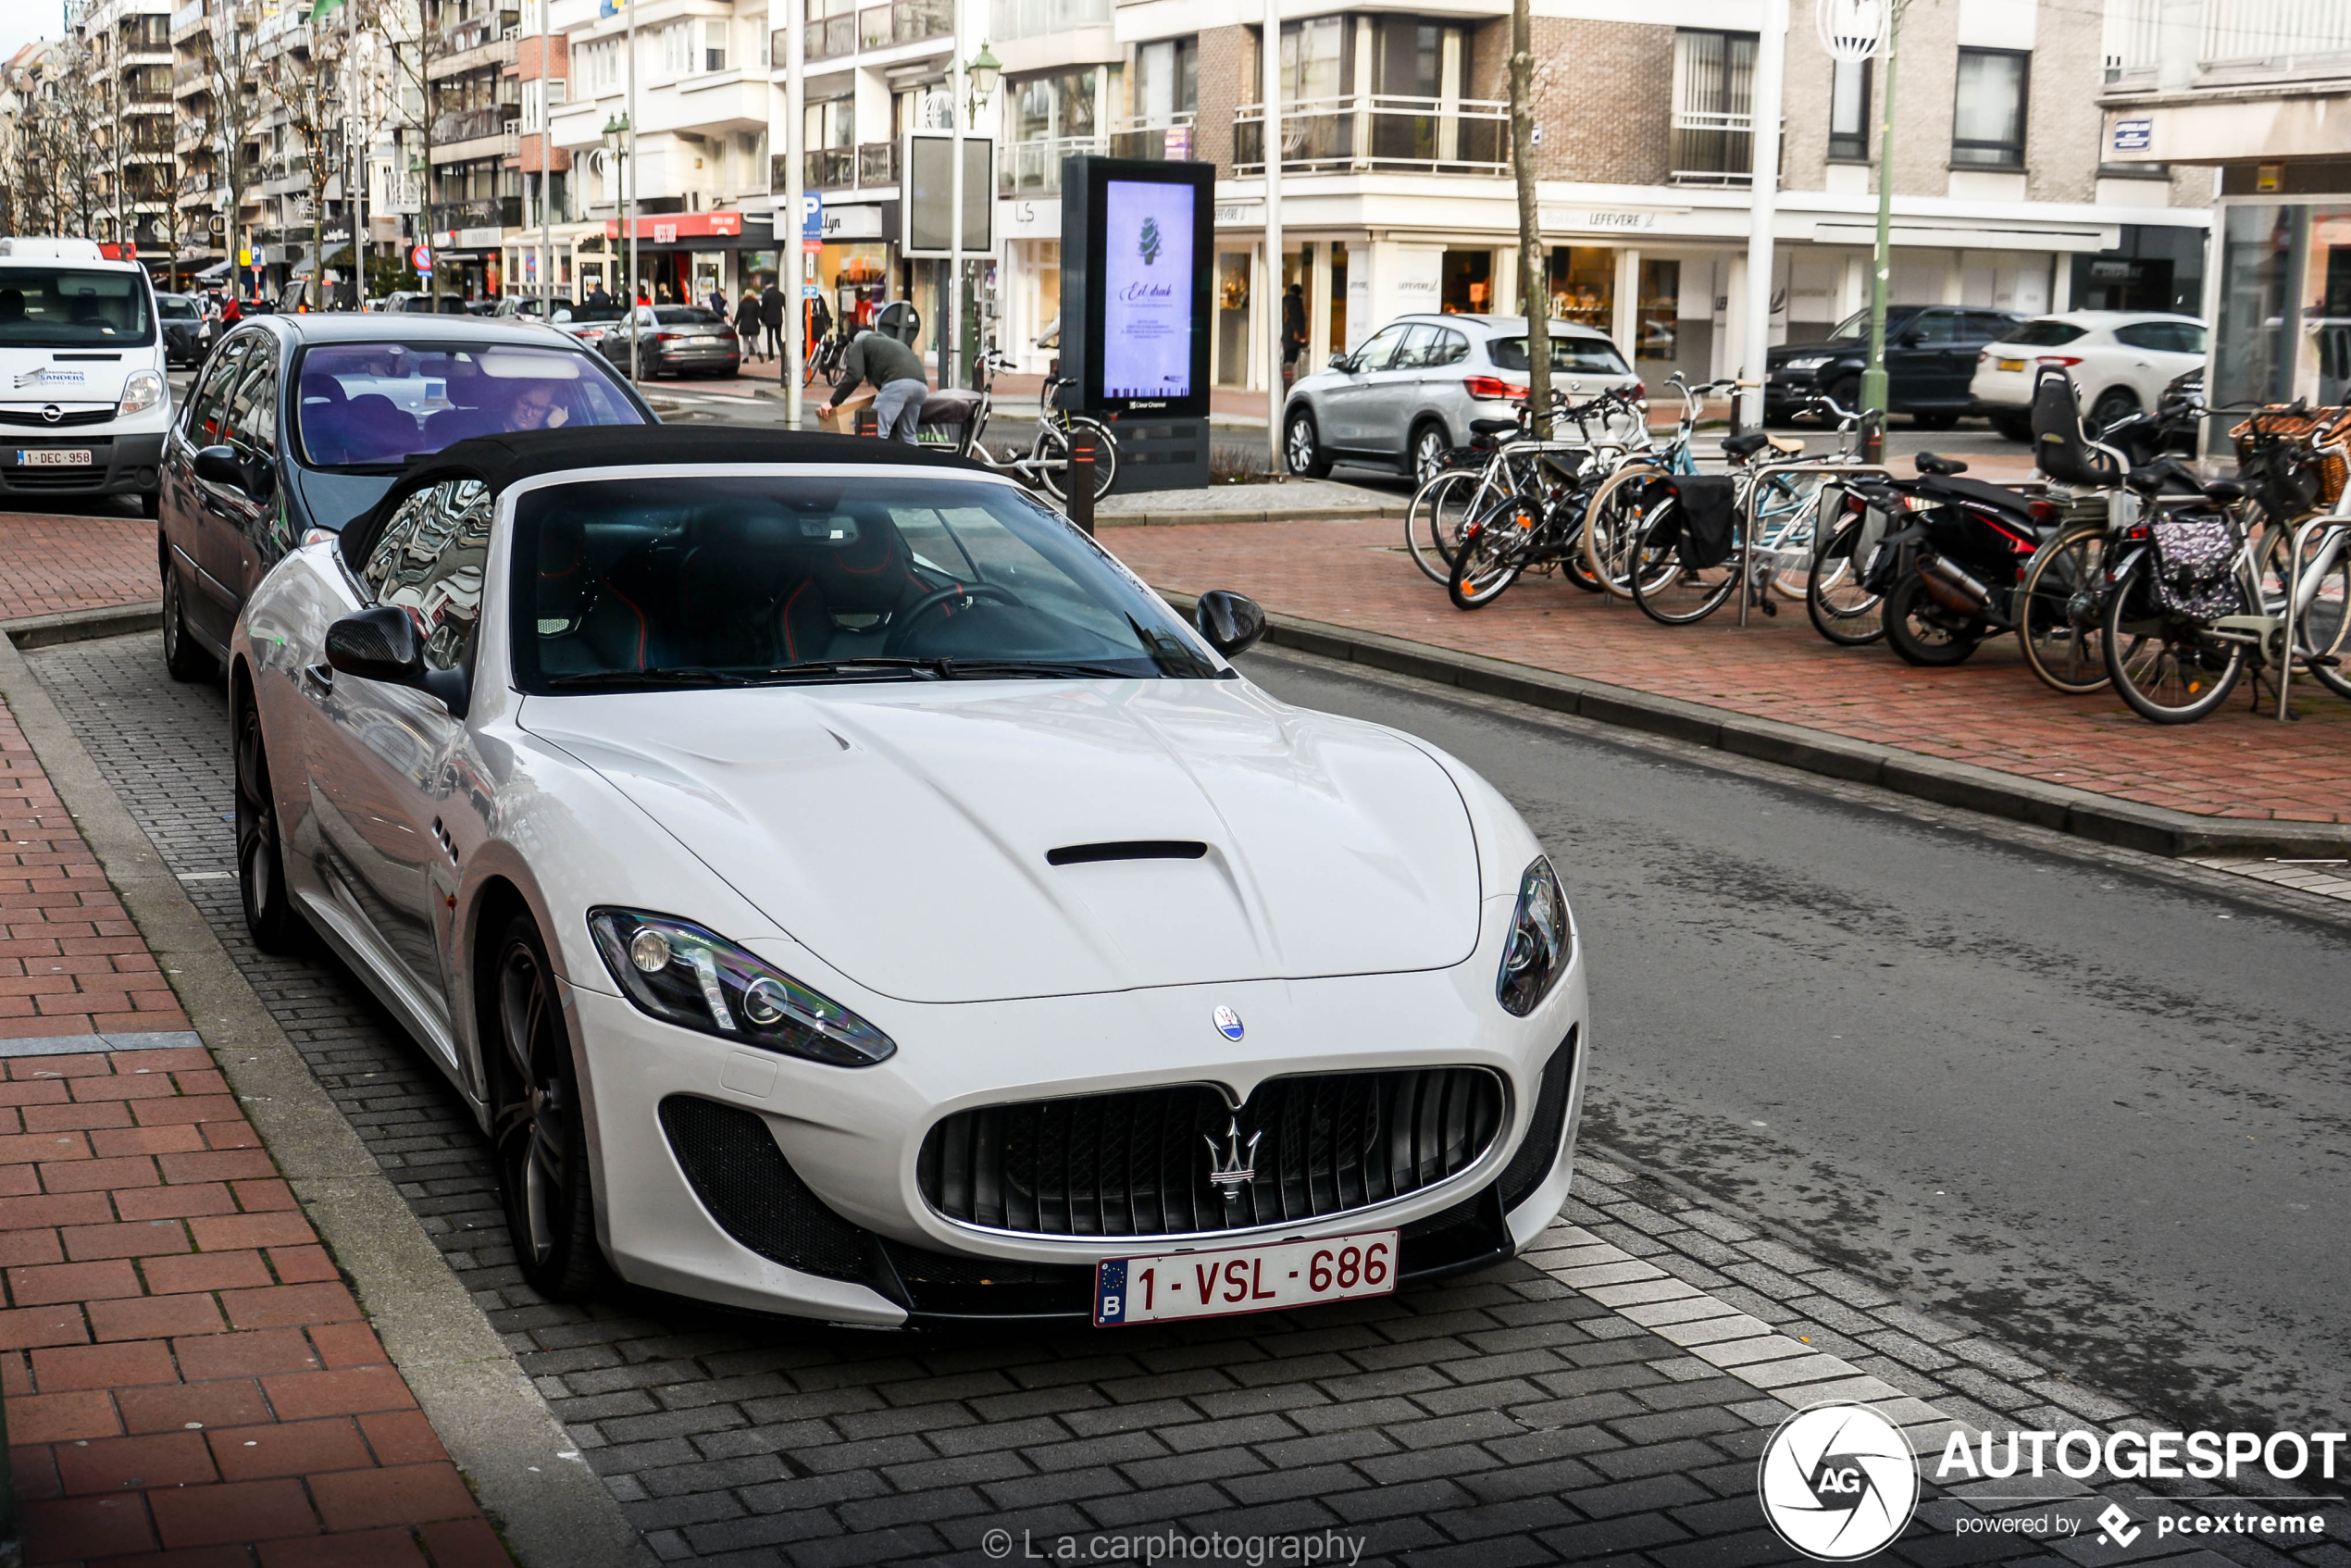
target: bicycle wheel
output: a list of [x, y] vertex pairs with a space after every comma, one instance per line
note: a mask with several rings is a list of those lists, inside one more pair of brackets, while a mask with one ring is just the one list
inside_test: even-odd
[[1882, 614], [1883, 598], [1860, 584], [1860, 563], [1853, 558], [1860, 544], [1868, 517], [1855, 514], [1836, 528], [1808, 575], [1806, 595], [1807, 616], [1822, 637], [1841, 646], [1860, 646], [1876, 642], [1886, 634]]
[[2149, 552], [2140, 554], [2119, 576], [2107, 601], [2101, 638], [2104, 660], [2115, 690], [2131, 708], [2153, 723], [2183, 724], [2206, 717], [2225, 701], [2244, 669], [2246, 644], [2209, 637], [2201, 623], [2166, 612], [2154, 597], [2155, 556]]
[[1970, 658], [1983, 640], [1983, 622], [1965, 622], [1926, 595], [1923, 576], [1914, 571], [1898, 581], [1887, 594], [1881, 613], [1887, 641], [1899, 657], [1910, 665], [1925, 667], [1953, 666]]
[[[1048, 423], [1041, 426], [1030, 454], [1038, 480], [1056, 501], [1067, 502], [1066, 476], [1070, 459], [1070, 438], [1058, 424]], [[1090, 419], [1074, 418], [1072, 429], [1083, 428], [1092, 433], [1095, 473], [1094, 496], [1098, 500], [1108, 493], [1116, 478], [1117, 444], [1107, 429]]]
[[1653, 508], [1635, 550], [1630, 577], [1631, 595], [1637, 605], [1653, 619], [1667, 625], [1695, 624], [1713, 613], [1731, 598], [1738, 580], [1736, 553], [1712, 566], [1694, 567], [1679, 560], [1680, 503], [1670, 498]]
[[1590, 503], [1595, 485], [1580, 485], [1550, 503], [1548, 511], [1552, 538], [1559, 542], [1557, 559], [1562, 579], [1579, 590], [1597, 594], [1603, 592], [1603, 584], [1586, 561], [1585, 539], [1590, 519]]
[[1756, 502], [1758, 553], [1767, 549], [1788, 557], [1788, 564], [1774, 564], [1767, 576], [1772, 588], [1786, 599], [1798, 602], [1806, 600], [1822, 477], [1776, 474], [1762, 480]]
[[1539, 512], [1518, 496], [1504, 496], [1486, 508], [1465, 533], [1447, 581], [1449, 596], [1457, 607], [1468, 611], [1488, 605], [1513, 583], [1523, 569], [1522, 541], [1540, 524]]
[[1450, 469], [1440, 473], [1418, 489], [1409, 505], [1405, 524], [1406, 545], [1416, 566], [1432, 582], [1447, 584], [1462, 536], [1469, 526], [1481, 481], [1480, 471], [1473, 469]]
[[2091, 692], [2109, 684], [2102, 645], [2105, 582], [2106, 534], [2102, 529], [2086, 529], [2061, 535], [2043, 546], [2028, 565], [2018, 591], [2015, 620], [2025, 661], [2034, 675], [2052, 689], [2071, 695]]
[[1648, 481], [1656, 478], [1660, 470], [1648, 464], [1621, 468], [1601, 483], [1586, 509], [1581, 554], [1586, 573], [1611, 597], [1631, 599], [1631, 563], [1646, 519]]
[[[2351, 540], [2344, 540], [2334, 558], [2314, 586], [2311, 600], [2295, 615], [2295, 648], [2307, 655], [2340, 660], [2351, 653]], [[2313, 663], [2307, 666], [2308, 672], [2337, 695], [2351, 699], [2351, 678], [2340, 662], [2331, 665]], [[2314, 546], [2324, 548], [2324, 534], [2315, 537]], [[2305, 555], [2305, 561], [2317, 553], [2315, 549]]]

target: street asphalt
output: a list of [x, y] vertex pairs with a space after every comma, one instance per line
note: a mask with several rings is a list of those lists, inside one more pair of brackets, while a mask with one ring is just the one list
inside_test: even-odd
[[2139, 873], [2122, 857], [1864, 790], [1801, 782], [1762, 768], [1353, 674], [1287, 654], [1255, 653], [1248, 673], [1286, 700], [1400, 727], [1462, 756], [1517, 803], [1559, 865], [1591, 955], [1595, 1074], [1585, 1108], [1586, 1143], [1764, 1220], [1806, 1250], [1881, 1280], [1912, 1306], [1957, 1317], [2147, 1409], [2270, 1427], [2342, 1427], [2351, 1411], [2351, 1275], [2336, 1197], [2351, 1148], [2345, 932]]

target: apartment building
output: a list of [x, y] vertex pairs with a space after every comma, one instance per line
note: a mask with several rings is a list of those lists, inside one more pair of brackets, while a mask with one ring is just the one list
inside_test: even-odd
[[[634, 199], [637, 281], [649, 298], [702, 299], [715, 289], [731, 298], [778, 271], [770, 192], [770, 127], [780, 115], [782, 92], [770, 86], [768, 7], [740, 0], [635, 0], [634, 6], [593, 0], [555, 0], [553, 24], [567, 35], [566, 81], [546, 113], [552, 146], [569, 160], [568, 221], [554, 227], [554, 278], [583, 294], [600, 285], [620, 296], [629, 246], [622, 230], [624, 197]], [[633, 110], [628, 38], [630, 9], [636, 11]], [[520, 238], [535, 247], [536, 232]]]
[[[1000, 286], [1004, 345], [1026, 351], [1059, 315], [1057, 154], [1075, 150], [1200, 159], [1219, 166], [1213, 378], [1224, 386], [1264, 386], [1271, 334], [1259, 315], [1291, 282], [1309, 301], [1311, 363], [1356, 345], [1382, 322], [1406, 310], [1514, 310], [1521, 296], [1507, 116], [1508, 9], [1494, 0], [1426, 0], [1408, 11], [1289, 0], [1278, 39], [1284, 245], [1276, 274], [1265, 259], [1262, 7], [1231, 0], [1120, 0], [1104, 52], [1088, 26], [1051, 28], [1007, 97]], [[2102, 159], [2097, 94], [2101, 17], [2063, 0], [1916, 0], [1905, 9], [1897, 79], [1893, 298], [2038, 311], [2091, 304], [2197, 307], [2210, 175]], [[1731, 373], [1741, 336], [1753, 126], [1750, 101], [1760, 0], [1535, 0], [1538, 192], [1554, 314], [1611, 331], [1651, 380]], [[1800, 341], [1867, 305], [1877, 175], [1876, 68], [1838, 68], [1825, 56], [1802, 8], [1788, 34], [1772, 341]], [[997, 0], [1003, 7], [1084, 0]]]
[[2103, 156], [2121, 167], [2178, 168], [2218, 181], [2216, 264], [2206, 282], [2203, 309], [2212, 322], [2207, 382], [2216, 407], [2296, 399], [2327, 404], [2351, 403], [2351, 5], [2307, 0], [2107, 0], [2104, 19]]
[[430, 205], [425, 223], [433, 243], [442, 292], [471, 298], [496, 296], [504, 291], [505, 234], [522, 221], [522, 178], [519, 167], [521, 88], [516, 73], [521, 11], [514, 0], [424, 0], [422, 52]]
[[178, 177], [174, 145], [172, 48], [169, 38], [171, 0], [103, 0], [79, 10], [71, 29], [86, 55], [94, 106], [101, 110], [97, 125], [95, 170], [100, 206], [97, 239], [136, 246], [142, 255], [165, 255], [176, 248], [177, 210], [174, 205]]

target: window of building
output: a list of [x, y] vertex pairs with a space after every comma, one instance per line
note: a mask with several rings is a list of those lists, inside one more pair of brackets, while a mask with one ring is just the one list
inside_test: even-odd
[[1097, 73], [1091, 68], [1025, 79], [1012, 82], [1014, 143], [1027, 143], [1089, 137], [1095, 133]]
[[2020, 52], [1960, 49], [1959, 58], [1951, 162], [1955, 166], [2020, 168], [2023, 167], [2029, 55]]
[[1147, 125], [1165, 125], [1176, 115], [1195, 112], [1197, 104], [1199, 39], [1189, 37], [1148, 43], [1137, 47], [1134, 101], [1137, 118]]
[[1466, 81], [1467, 59], [1462, 28], [1411, 17], [1384, 16], [1373, 19], [1374, 93], [1387, 96], [1430, 99], [1462, 95]]
[[663, 27], [658, 33], [658, 68], [664, 77], [674, 77], [688, 74], [692, 68], [691, 48], [693, 27], [691, 22], [680, 21]]
[[1670, 158], [1673, 179], [1690, 183], [1728, 183], [1745, 180], [1751, 171], [1752, 142], [1751, 93], [1757, 37], [1753, 34], [1683, 30], [1676, 34]]
[[706, 72], [719, 72], [728, 69], [728, 24], [724, 19], [708, 19], [703, 22], [703, 39], [702, 68]]
[[1330, 16], [1283, 25], [1280, 41], [1280, 76], [1284, 104], [1336, 99], [1350, 94], [1353, 76], [1353, 30], [1348, 18]]
[[1828, 155], [1832, 160], [1865, 161], [1869, 158], [1871, 87], [1869, 61], [1848, 63], [1837, 62], [1833, 65]]
[[850, 148], [855, 145], [853, 97], [843, 96], [807, 104], [804, 110], [805, 144], [811, 148]]

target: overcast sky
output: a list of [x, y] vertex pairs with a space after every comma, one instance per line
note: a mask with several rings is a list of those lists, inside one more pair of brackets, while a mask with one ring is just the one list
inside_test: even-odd
[[7, 0], [0, 5], [0, 60], [5, 60], [25, 44], [42, 36], [55, 38], [63, 36], [61, 7], [55, 0]]

